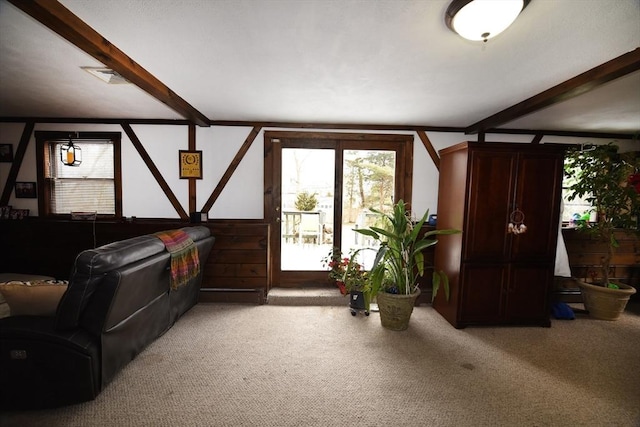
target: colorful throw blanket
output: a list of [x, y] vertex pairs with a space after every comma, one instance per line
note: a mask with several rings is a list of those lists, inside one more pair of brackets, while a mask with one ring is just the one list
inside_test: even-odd
[[174, 291], [179, 287], [184, 285], [199, 274], [200, 270], [199, 254], [196, 246], [187, 233], [181, 230], [173, 230], [169, 231], [154, 233], [164, 244], [171, 257], [171, 287]]

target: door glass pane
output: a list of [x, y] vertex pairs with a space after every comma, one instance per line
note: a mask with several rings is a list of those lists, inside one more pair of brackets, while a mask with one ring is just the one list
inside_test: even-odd
[[331, 149], [316, 149], [282, 148], [281, 215], [281, 270], [322, 270], [322, 258], [333, 248], [333, 221], [335, 161], [335, 151]]
[[[383, 227], [384, 223], [380, 221], [379, 216], [371, 211], [371, 207], [383, 212], [390, 212], [394, 203], [395, 173], [396, 155], [395, 151], [353, 150], [344, 151], [343, 175], [342, 251], [345, 256], [360, 248], [376, 248], [376, 243], [366, 236], [357, 233], [353, 230], [359, 228], [367, 228], [373, 225]], [[363, 250], [358, 254], [358, 259], [367, 269], [371, 267], [375, 254], [374, 250]]]

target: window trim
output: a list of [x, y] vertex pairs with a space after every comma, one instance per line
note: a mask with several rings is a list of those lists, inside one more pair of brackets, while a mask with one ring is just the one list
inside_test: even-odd
[[38, 190], [38, 204], [39, 216], [43, 217], [59, 219], [70, 219], [72, 214], [56, 214], [51, 212], [50, 206], [47, 202], [50, 190], [46, 181], [45, 176], [46, 165], [45, 164], [45, 151], [49, 142], [58, 142], [61, 140], [68, 140], [69, 135], [74, 135], [74, 138], [86, 140], [108, 140], [112, 142], [114, 149], [114, 174], [115, 196], [115, 214], [98, 214], [98, 218], [103, 219], [111, 219], [120, 220], [122, 217], [122, 177], [121, 154], [121, 132], [84, 132], [62, 131], [35, 131], [36, 145], [37, 176]]

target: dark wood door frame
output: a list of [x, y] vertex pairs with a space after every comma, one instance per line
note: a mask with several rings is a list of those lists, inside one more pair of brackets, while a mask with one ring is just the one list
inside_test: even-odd
[[[264, 220], [270, 224], [269, 253], [270, 275], [269, 282], [271, 286], [300, 286], [305, 284], [316, 285], [327, 283], [326, 272], [302, 272], [283, 275], [280, 269], [280, 214], [279, 210], [281, 190], [281, 150], [283, 146], [306, 148], [328, 148], [336, 150], [336, 161], [334, 197], [338, 199], [334, 207], [334, 225], [340, 216], [342, 187], [342, 150], [352, 149], [357, 150], [367, 149], [372, 150], [396, 150], [396, 168], [395, 193], [396, 201], [401, 198], [411, 205], [413, 166], [413, 146], [414, 136], [405, 134], [342, 133], [330, 132], [264, 131]], [[341, 232], [334, 226], [334, 242], [341, 238]]]

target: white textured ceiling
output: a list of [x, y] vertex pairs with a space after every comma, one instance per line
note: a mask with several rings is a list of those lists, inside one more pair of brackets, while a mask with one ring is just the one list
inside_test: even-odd
[[[466, 41], [446, 28], [443, 17], [450, 0], [385, 1], [313, 0], [110, 0], [106, 1], [64, 0], [60, 2], [211, 120], [268, 121], [312, 123], [350, 123], [466, 127], [616, 57], [640, 47], [640, 2], [636, 0], [533, 0], [508, 30], [486, 43]], [[101, 64], [5, 1], [0, 0], [0, 116], [103, 118], [181, 119], [179, 115], [134, 86], [106, 85], [78, 67]], [[640, 132], [640, 76], [636, 73], [573, 99], [503, 125], [508, 128], [611, 132]]]

